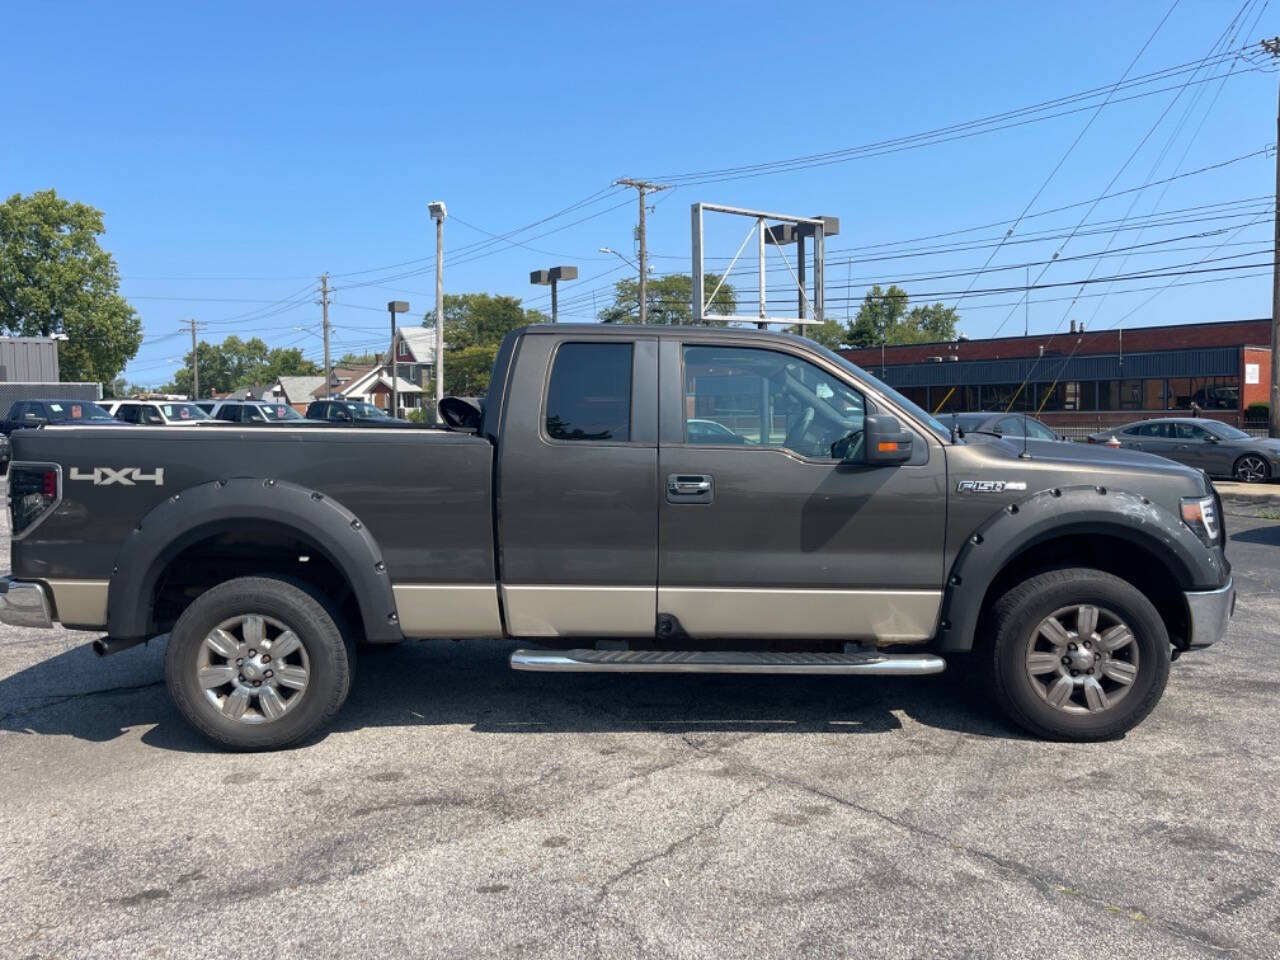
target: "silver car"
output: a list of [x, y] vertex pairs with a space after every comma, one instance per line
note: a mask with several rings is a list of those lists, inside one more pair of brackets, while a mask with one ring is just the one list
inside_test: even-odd
[[1090, 435], [1089, 443], [1108, 443], [1113, 437], [1122, 447], [1153, 453], [1202, 470], [1212, 477], [1229, 478], [1248, 483], [1264, 482], [1280, 476], [1280, 440], [1254, 437], [1235, 427], [1208, 418], [1163, 418], [1136, 422]]

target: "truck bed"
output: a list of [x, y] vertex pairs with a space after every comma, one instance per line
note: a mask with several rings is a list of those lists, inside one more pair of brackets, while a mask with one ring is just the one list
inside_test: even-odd
[[[334, 499], [361, 520], [381, 547], [391, 579], [396, 582], [492, 583], [495, 579], [492, 492], [493, 447], [482, 438], [439, 430], [396, 430], [352, 428], [166, 428], [125, 426], [92, 428], [58, 427], [17, 431], [12, 438], [14, 460], [62, 464], [63, 499], [55, 511], [12, 547], [13, 570], [18, 577], [104, 579], [111, 577], [122, 544], [150, 511], [173, 495], [205, 483], [244, 477], [267, 478], [295, 484]], [[163, 471], [158, 483], [152, 477], [157, 467]]]

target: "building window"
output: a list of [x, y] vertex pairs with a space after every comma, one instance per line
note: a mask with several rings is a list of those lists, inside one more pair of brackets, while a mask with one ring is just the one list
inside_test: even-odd
[[1026, 411], [1030, 408], [1031, 396], [1031, 389], [1029, 385], [1025, 387], [1019, 383], [983, 385], [980, 392], [981, 410], [988, 411], [1002, 411], [1009, 410]]
[[1224, 377], [1172, 378], [1168, 381], [1169, 409], [1188, 410], [1194, 401], [1203, 409], [1240, 409], [1240, 385], [1238, 376], [1222, 376]]

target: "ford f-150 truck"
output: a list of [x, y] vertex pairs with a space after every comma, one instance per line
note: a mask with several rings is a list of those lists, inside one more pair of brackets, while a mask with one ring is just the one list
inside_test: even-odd
[[1013, 721], [1044, 737], [1089, 741], [1119, 735], [1147, 716], [1162, 695], [1172, 658], [1221, 639], [1235, 603], [1220, 505], [1204, 474], [1143, 453], [954, 433], [859, 367], [801, 337], [729, 328], [543, 325], [512, 332], [498, 351], [486, 401], [445, 400], [446, 429], [387, 430], [307, 425], [269, 430], [51, 426], [14, 433], [10, 488], [13, 574], [0, 582], [0, 618], [11, 624], [101, 631], [94, 649], [106, 655], [167, 633], [166, 682], [182, 714], [209, 737], [235, 749], [275, 748], [310, 735], [338, 710], [348, 693], [357, 646], [415, 638], [515, 638], [512, 666], [520, 670], [924, 675], [963, 655]]

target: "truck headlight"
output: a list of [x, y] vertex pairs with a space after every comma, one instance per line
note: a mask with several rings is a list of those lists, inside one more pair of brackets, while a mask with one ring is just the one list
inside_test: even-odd
[[1206, 545], [1213, 546], [1218, 542], [1221, 530], [1217, 507], [1212, 496], [1201, 498], [1185, 498], [1181, 500], [1181, 516], [1183, 521]]

